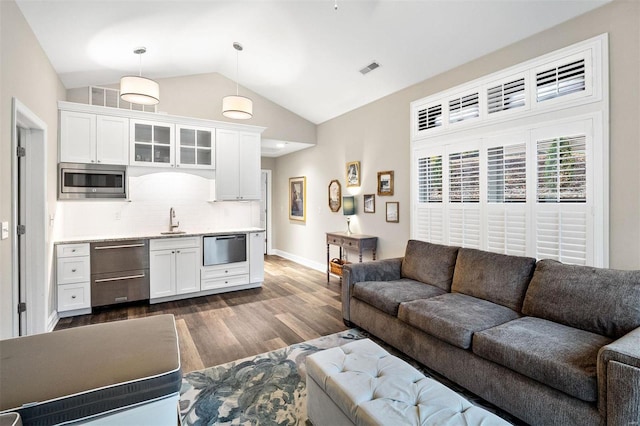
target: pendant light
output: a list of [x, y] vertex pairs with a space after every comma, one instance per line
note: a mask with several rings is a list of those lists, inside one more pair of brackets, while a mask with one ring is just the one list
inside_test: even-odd
[[238, 95], [238, 62], [239, 52], [243, 50], [242, 44], [234, 41], [233, 46], [236, 51], [236, 95], [227, 96], [223, 98], [223, 116], [234, 119], [250, 119], [253, 115], [253, 104], [251, 99]]
[[123, 76], [120, 81], [120, 98], [124, 101], [136, 104], [149, 105], [154, 105], [159, 103], [159, 85], [156, 81], [143, 77], [142, 76], [142, 56], [146, 51], [146, 47], [139, 47], [132, 52], [140, 57], [139, 76]]

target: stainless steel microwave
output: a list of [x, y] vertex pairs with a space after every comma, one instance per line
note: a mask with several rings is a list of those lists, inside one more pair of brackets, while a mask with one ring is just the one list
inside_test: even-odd
[[59, 163], [59, 171], [58, 176], [59, 182], [58, 199], [94, 199], [105, 198], [110, 199], [127, 197], [127, 185], [126, 166], [120, 165], [87, 164], [73, 163]]

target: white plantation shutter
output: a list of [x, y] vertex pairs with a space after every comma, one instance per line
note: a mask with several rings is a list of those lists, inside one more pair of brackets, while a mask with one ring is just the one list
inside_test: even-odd
[[536, 72], [536, 98], [537, 102], [541, 102], [579, 92], [585, 92], [587, 87], [586, 76], [586, 62], [584, 57], [578, 58], [574, 57], [570, 61], [552, 65], [548, 68]]
[[555, 259], [567, 263], [608, 267], [609, 239], [609, 206], [608, 37], [601, 35], [412, 102], [411, 109], [412, 186], [411, 209], [411, 237], [438, 243], [478, 248], [506, 254]]
[[481, 248], [481, 237], [480, 210], [478, 205], [472, 206], [462, 204], [460, 205], [450, 205], [448, 213], [449, 229], [449, 240], [448, 244], [461, 247], [476, 248]]
[[446, 244], [445, 237], [444, 209], [440, 206], [434, 208], [429, 206], [421, 206], [417, 208], [416, 216], [416, 231], [413, 238], [439, 244]]
[[417, 124], [418, 122], [417, 130], [422, 131], [430, 129], [437, 127], [442, 126], [442, 104], [438, 104], [433, 106], [423, 108], [418, 110], [417, 115]]
[[585, 209], [572, 206], [541, 206], [538, 211], [536, 217], [536, 257], [543, 259], [552, 259], [571, 264], [585, 265], [589, 264], [590, 258], [589, 253], [590, 249], [589, 232], [589, 218]]
[[418, 159], [418, 199], [420, 203], [433, 202], [442, 202], [443, 181], [442, 168], [442, 155], [436, 155], [428, 157], [423, 157]]
[[487, 250], [500, 253], [513, 255], [524, 256], [527, 254], [527, 215], [525, 205], [516, 206], [512, 205], [506, 206], [497, 206], [489, 205], [487, 209]]
[[449, 154], [449, 203], [476, 203], [480, 201], [479, 190], [480, 192], [480, 173], [479, 150], [470, 150], [472, 151], [456, 152]]
[[526, 202], [526, 146], [524, 142], [508, 146], [502, 146], [492, 147], [487, 150], [488, 176], [488, 186], [487, 190], [488, 196], [488, 202], [505, 203]]
[[486, 171], [487, 175], [486, 184], [486, 249], [495, 252], [521, 256], [526, 255], [527, 249], [527, 165], [526, 134], [519, 133], [498, 138], [492, 138], [487, 140], [484, 145], [488, 147], [486, 151]]
[[589, 162], [592, 141], [589, 124], [582, 121], [569, 124], [540, 129], [533, 132], [532, 141], [535, 145], [536, 153], [535, 160], [536, 178], [535, 199], [536, 203], [535, 216], [535, 256], [539, 258], [547, 258], [573, 264], [587, 265], [593, 263], [593, 218], [591, 213], [593, 180]]
[[416, 214], [416, 234], [414, 238], [441, 244], [445, 244], [444, 231], [445, 227], [444, 220], [444, 212], [442, 207], [443, 197], [443, 156], [441, 152], [426, 152], [418, 156], [417, 160], [418, 182], [418, 204]]
[[480, 113], [479, 106], [479, 97], [478, 93], [472, 93], [472, 94], [456, 98], [449, 100], [449, 122], [452, 123], [479, 117]]
[[586, 181], [587, 177], [586, 150], [586, 135], [581, 135], [554, 138], [537, 142], [537, 201], [542, 202], [586, 202], [587, 194]]
[[525, 78], [520, 78], [518, 79], [493, 86], [487, 89], [487, 110], [489, 114], [491, 114], [502, 111], [511, 110], [525, 106], [526, 101], [525, 84]]

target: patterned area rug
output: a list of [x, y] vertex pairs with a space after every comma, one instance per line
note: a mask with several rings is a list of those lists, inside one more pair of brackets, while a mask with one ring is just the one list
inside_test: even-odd
[[185, 374], [182, 386], [180, 400], [180, 410], [183, 425], [307, 425], [306, 402], [306, 379], [305, 360], [307, 356], [322, 350], [342, 345], [354, 340], [365, 338], [371, 338], [391, 353], [404, 359], [426, 375], [440, 381], [472, 402], [502, 417], [511, 423], [521, 425], [521, 422], [413, 361], [359, 329], [353, 329], [334, 334], [255, 356], [198, 371]]

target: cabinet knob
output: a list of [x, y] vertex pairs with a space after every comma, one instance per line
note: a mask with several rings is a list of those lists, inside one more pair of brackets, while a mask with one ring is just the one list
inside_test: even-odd
[[73, 269], [70, 271], [75, 273], [76, 271], [76, 269]]
[[72, 299], [76, 299], [76, 296], [74, 295], [71, 296]]
[[175, 254], [175, 251], [172, 251], [172, 254]]
[[76, 250], [77, 249], [72, 249], [72, 253], [73, 251], [75, 254]]
[[95, 160], [91, 160], [91, 163], [95, 163]]
[[228, 270], [225, 270], [225, 273], [228, 273]]
[[179, 250], [175, 252], [179, 254], [181, 252]]

